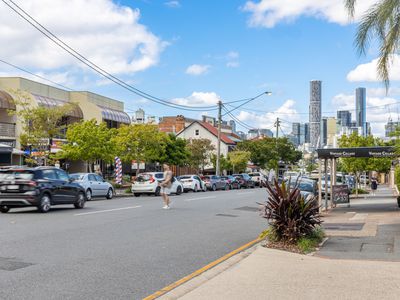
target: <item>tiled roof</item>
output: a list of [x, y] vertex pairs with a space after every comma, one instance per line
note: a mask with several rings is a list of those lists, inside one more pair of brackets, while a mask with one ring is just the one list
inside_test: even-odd
[[[215, 136], [218, 137], [218, 129], [210, 124], [206, 122], [197, 122], [201, 125], [207, 130]], [[221, 133], [221, 141], [222, 141], [227, 144], [235, 144], [235, 142], [226, 135], [227, 134]]]

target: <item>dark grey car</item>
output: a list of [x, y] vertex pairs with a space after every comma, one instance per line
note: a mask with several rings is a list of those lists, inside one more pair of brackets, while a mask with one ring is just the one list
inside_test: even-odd
[[205, 183], [208, 190], [216, 191], [217, 190], [228, 190], [229, 188], [229, 184], [219, 176], [213, 175], [209, 175], [205, 176], [202, 176], [201, 178]]

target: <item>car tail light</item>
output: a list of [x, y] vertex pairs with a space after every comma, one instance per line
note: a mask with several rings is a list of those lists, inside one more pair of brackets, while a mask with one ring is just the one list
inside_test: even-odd
[[36, 187], [37, 185], [38, 184], [34, 181], [29, 181], [28, 184], [30, 186]]
[[149, 183], [154, 183], [155, 181], [154, 177], [152, 175], [149, 180], [151, 182]]

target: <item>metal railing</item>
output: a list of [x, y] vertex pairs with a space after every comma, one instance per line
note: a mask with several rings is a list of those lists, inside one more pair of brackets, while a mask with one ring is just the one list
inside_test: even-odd
[[15, 137], [16, 132], [15, 127], [16, 129], [16, 125], [13, 123], [8, 123], [0, 122], [0, 136], [11, 137]]

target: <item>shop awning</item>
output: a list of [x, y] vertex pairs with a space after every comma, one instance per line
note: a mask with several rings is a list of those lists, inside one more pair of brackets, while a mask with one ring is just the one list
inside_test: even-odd
[[128, 114], [124, 112], [101, 106], [98, 107], [101, 109], [102, 113], [103, 120], [110, 120], [121, 123], [130, 124], [131, 122], [131, 120]]
[[13, 147], [9, 145], [5, 144], [1, 144], [0, 142], [0, 153], [12, 153], [13, 151]]
[[[39, 105], [50, 108], [53, 107], [57, 106], [61, 106], [68, 103], [69, 102], [57, 99], [39, 95], [35, 94], [32, 94]], [[83, 113], [82, 111], [78, 105], [74, 105], [73, 109], [67, 114], [67, 116], [76, 118], [83, 119]]]
[[0, 90], [0, 109], [6, 109], [15, 110], [16, 108], [15, 104], [11, 95], [4, 91]]

